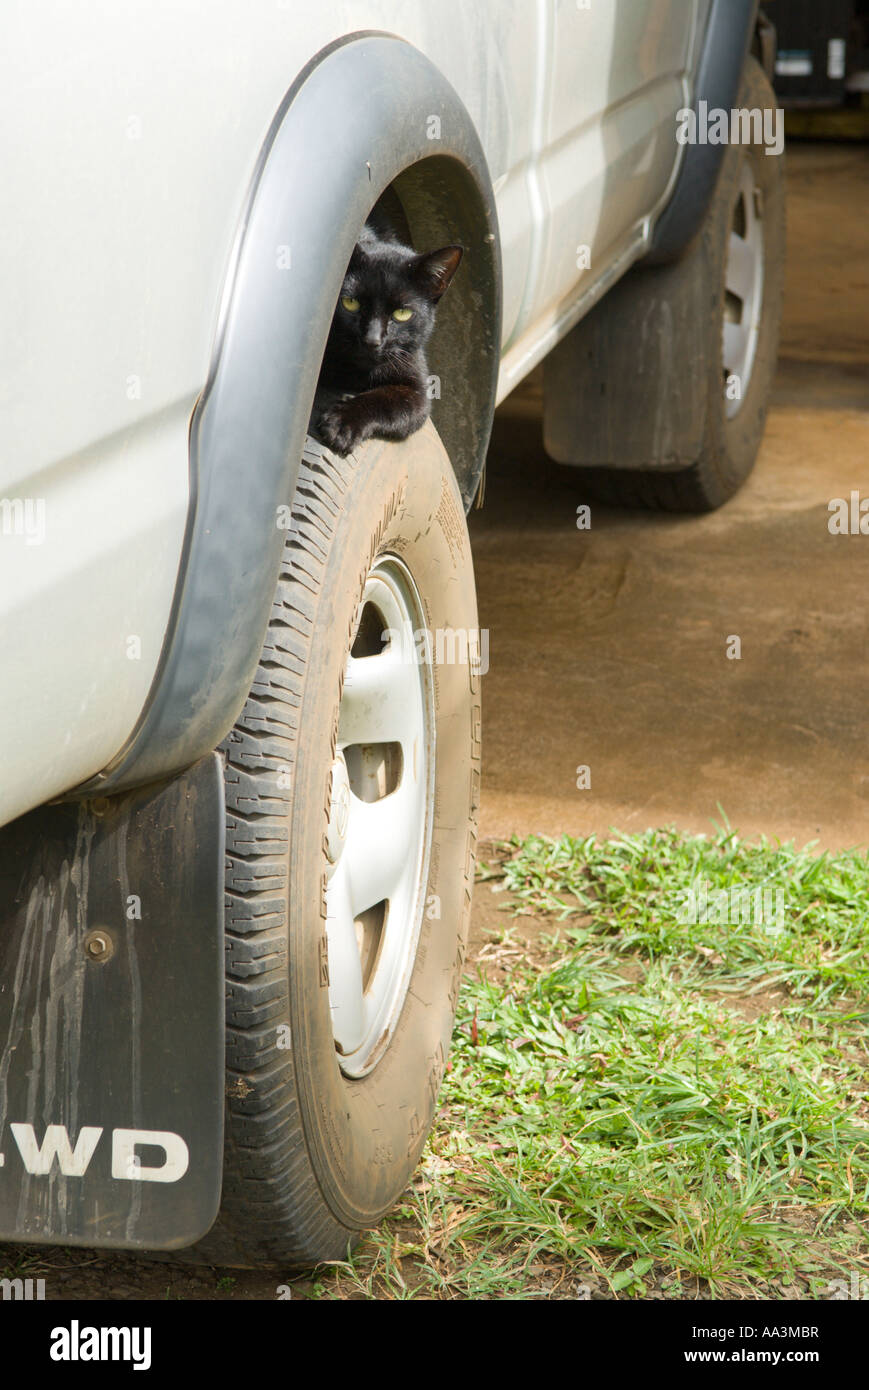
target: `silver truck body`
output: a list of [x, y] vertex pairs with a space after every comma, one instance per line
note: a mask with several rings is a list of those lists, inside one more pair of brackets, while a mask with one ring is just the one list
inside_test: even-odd
[[255, 162], [282, 98], [303, 68], [336, 38], [368, 29], [395, 34], [420, 50], [453, 86], [478, 130], [495, 192], [503, 262], [503, 326], [498, 396], [501, 400], [645, 250], [678, 171], [675, 112], [691, 102], [694, 64], [710, 0], [484, 0], [442, 0], [436, 7], [417, 0], [258, 0], [249, 4], [197, 0], [94, 0], [83, 10], [57, 0], [9, 5], [2, 69], [2, 162], [6, 211], [0, 260], [0, 566], [0, 722], [5, 738], [0, 798], [0, 825], [94, 777], [122, 747], [139, 719], [154, 678], [175, 595], [190, 500], [188, 433], [192, 413], [207, 379], [224, 285]]

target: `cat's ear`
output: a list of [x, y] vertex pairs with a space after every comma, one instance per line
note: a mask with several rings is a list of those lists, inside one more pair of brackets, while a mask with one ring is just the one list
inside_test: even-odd
[[368, 265], [370, 258], [362, 237], [354, 247], [348, 267], [348, 270], [353, 270], [357, 271], [361, 270]]
[[435, 302], [440, 299], [448, 287], [460, 263], [463, 253], [463, 247], [453, 245], [419, 256], [417, 260], [416, 273], [418, 281], [430, 298]]

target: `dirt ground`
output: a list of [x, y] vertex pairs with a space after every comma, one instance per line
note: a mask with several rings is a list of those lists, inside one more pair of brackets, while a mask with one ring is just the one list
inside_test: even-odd
[[[471, 519], [482, 626], [490, 630], [490, 670], [484, 678], [484, 775], [481, 832], [489, 838], [517, 832], [582, 833], [673, 823], [688, 830], [707, 830], [721, 807], [739, 832], [843, 847], [869, 840], [869, 767], [864, 752], [869, 657], [865, 611], [869, 592], [869, 538], [829, 535], [827, 502], [869, 487], [869, 275], [864, 244], [869, 217], [869, 149], [807, 145], [789, 151], [789, 251], [781, 358], [766, 436], [755, 473], [738, 498], [712, 517], [677, 518], [594, 507], [590, 532], [575, 529], [582, 475], [548, 463], [541, 446], [539, 373], [499, 408], [490, 454], [486, 507]], [[0, 1246], [0, 1273], [45, 1278], [48, 1299], [274, 1299], [281, 1279], [276, 1274], [182, 1268], [120, 1255]], [[477, 896], [468, 969], [486, 964], [486, 929], [498, 924], [490, 893]], [[518, 933], [532, 951], [540, 925], [524, 918]], [[741, 637], [742, 660], [726, 660], [726, 640]], [[576, 790], [576, 767], [591, 769], [591, 790]], [[293, 1282], [293, 1298], [305, 1297], [310, 1281]]]
[[[707, 831], [720, 806], [737, 830], [841, 848], [869, 840], [869, 767], [864, 756], [868, 666], [866, 606], [869, 589], [869, 539], [828, 533], [828, 502], [858, 489], [869, 496], [869, 283], [865, 236], [869, 215], [869, 149], [804, 144], [789, 149], [789, 243], [781, 355], [770, 416], [756, 470], [738, 497], [708, 517], [676, 517], [593, 507], [591, 531], [576, 530], [576, 506], [583, 501], [581, 472], [549, 464], [541, 448], [541, 374], [526, 382], [499, 410], [489, 456], [486, 507], [471, 517], [481, 625], [489, 630], [490, 669], [483, 682], [484, 771], [481, 828], [485, 835], [632, 830], [663, 823]], [[591, 790], [576, 790], [577, 766], [590, 768]], [[726, 659], [727, 638], [741, 637], [741, 660]]]

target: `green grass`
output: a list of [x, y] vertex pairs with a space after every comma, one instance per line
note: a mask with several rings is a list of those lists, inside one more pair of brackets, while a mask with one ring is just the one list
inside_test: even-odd
[[[831, 1280], [869, 1271], [869, 1123], [866, 1029], [869, 995], [869, 860], [864, 853], [817, 854], [779, 845], [743, 843], [728, 829], [709, 839], [666, 830], [600, 841], [533, 837], [498, 847], [498, 861], [481, 869], [480, 896], [496, 886], [513, 913], [549, 914], [552, 934], [515, 953], [523, 923], [508, 920], [492, 949], [512, 970], [500, 984], [479, 973], [463, 990], [438, 1123], [402, 1207], [345, 1264], [319, 1270], [315, 1297], [419, 1298], [636, 1297], [826, 1297]], [[785, 894], [780, 925], [772, 921], [682, 922], [686, 889], [703, 881], [712, 889], [765, 888]]]

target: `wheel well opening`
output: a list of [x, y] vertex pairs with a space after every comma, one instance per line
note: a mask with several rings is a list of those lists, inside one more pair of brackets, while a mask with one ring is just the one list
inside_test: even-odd
[[379, 231], [390, 232], [419, 252], [459, 243], [465, 252], [455, 279], [439, 306], [435, 328], [427, 350], [432, 419], [448, 451], [466, 508], [471, 506], [481, 478], [494, 407], [500, 352], [500, 253], [493, 210], [486, 205], [474, 177], [460, 161], [447, 155], [433, 155], [406, 168], [384, 189], [371, 208], [367, 220]]

